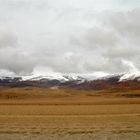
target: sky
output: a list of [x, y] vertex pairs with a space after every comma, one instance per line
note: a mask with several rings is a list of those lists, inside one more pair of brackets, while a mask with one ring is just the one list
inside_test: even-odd
[[19, 75], [29, 75], [34, 73], [38, 74], [57, 73], [75, 73], [86, 74], [98, 72], [99, 73], [121, 73], [131, 71], [139, 71], [140, 67], [140, 15], [140, 0], [0, 0], [0, 74]]

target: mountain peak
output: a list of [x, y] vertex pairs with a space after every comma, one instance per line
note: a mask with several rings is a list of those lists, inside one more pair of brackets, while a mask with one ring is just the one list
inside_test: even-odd
[[135, 71], [137, 72], [129, 72], [122, 75], [119, 81], [123, 81], [132, 80], [138, 80], [139, 82], [140, 78], [140, 71]]

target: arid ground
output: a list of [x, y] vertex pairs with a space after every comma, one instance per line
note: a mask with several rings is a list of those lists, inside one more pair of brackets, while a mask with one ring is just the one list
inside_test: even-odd
[[57, 90], [53, 90], [34, 88], [0, 88], [0, 140], [140, 140], [140, 90], [130, 91], [122, 91], [122, 92], [113, 90], [107, 91], [85, 91], [66, 89]]

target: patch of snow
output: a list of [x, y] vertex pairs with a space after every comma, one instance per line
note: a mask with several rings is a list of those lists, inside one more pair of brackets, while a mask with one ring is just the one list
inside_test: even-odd
[[35, 81], [44, 79], [48, 80], [46, 79], [51, 80], [58, 80], [64, 82], [62, 81], [67, 81], [67, 79], [61, 75], [59, 74], [52, 74], [54, 75], [48, 74], [50, 75], [44, 75], [36, 76], [32, 75], [28, 76], [24, 76], [22, 77], [23, 81], [30, 80], [31, 81]]
[[133, 80], [136, 78], [140, 77], [140, 71], [136, 71], [138, 72], [132, 72], [126, 73], [121, 77], [119, 81]]

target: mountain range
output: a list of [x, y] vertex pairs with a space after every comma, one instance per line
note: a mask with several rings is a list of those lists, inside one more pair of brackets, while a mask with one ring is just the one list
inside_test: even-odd
[[13, 76], [14, 77], [6, 76], [1, 76], [0, 79], [0, 86], [17, 87], [39, 87], [55, 89], [62, 88], [70, 88], [88, 90], [95, 90], [114, 89], [140, 89], [140, 72], [128, 72], [130, 73], [116, 74], [112, 75], [106, 74], [108, 75], [92, 74], [53, 74], [42, 76], [43, 75], [37, 76]]

